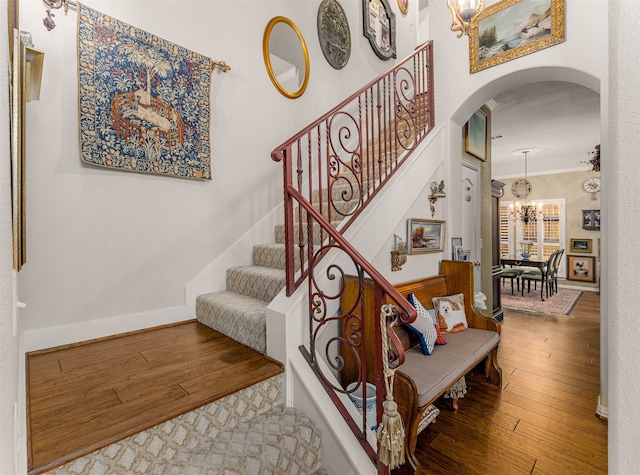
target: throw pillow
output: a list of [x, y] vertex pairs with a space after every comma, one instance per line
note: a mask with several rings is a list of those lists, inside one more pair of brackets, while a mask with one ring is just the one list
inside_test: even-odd
[[438, 322], [442, 333], [446, 334], [461, 331], [468, 328], [464, 306], [464, 297], [463, 293], [442, 297], [435, 297], [431, 300], [437, 312]]
[[407, 297], [408, 301], [414, 306], [419, 317], [421, 316], [426, 319], [433, 324], [436, 331], [436, 337], [435, 344], [439, 345], [443, 345], [447, 343], [440, 331], [434, 309], [426, 309], [414, 294], [410, 293]]
[[421, 315], [417, 315], [415, 321], [411, 324], [404, 325], [415, 334], [418, 338], [423, 354], [429, 355], [433, 352], [435, 343], [437, 336], [435, 326], [429, 321]]

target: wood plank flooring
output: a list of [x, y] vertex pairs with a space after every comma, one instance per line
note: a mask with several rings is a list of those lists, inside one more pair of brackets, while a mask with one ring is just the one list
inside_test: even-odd
[[[503, 371], [503, 388], [468, 380], [469, 391], [456, 414], [443, 407], [436, 422], [419, 436], [417, 454], [423, 468], [420, 474], [509, 474], [607, 474], [607, 423], [595, 416], [599, 386], [599, 295], [586, 291], [570, 317], [557, 317], [505, 311], [499, 358]], [[27, 354], [29, 453], [29, 473], [38, 473], [236, 391], [241, 388], [282, 372], [281, 365], [193, 321], [135, 333], [117, 339], [109, 338]]]
[[540, 475], [607, 474], [607, 422], [595, 416], [599, 391], [599, 294], [585, 291], [570, 317], [520, 313], [506, 308], [499, 353], [499, 362], [503, 371], [503, 390], [489, 384], [467, 380], [469, 390], [456, 413], [442, 407], [438, 420], [419, 436], [416, 453], [422, 467], [420, 475], [533, 474]]
[[281, 364], [212, 330], [195, 320], [142, 331], [27, 354], [28, 461], [30, 474], [40, 473], [211, 402], [283, 372]]

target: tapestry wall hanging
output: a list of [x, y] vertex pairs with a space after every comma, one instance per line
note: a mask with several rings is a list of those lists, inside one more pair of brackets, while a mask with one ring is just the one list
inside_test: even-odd
[[78, 20], [78, 52], [80, 140], [82, 161], [92, 165], [128, 171], [166, 175], [196, 179], [211, 179], [210, 162], [210, 86], [213, 61], [203, 56], [80, 4]]

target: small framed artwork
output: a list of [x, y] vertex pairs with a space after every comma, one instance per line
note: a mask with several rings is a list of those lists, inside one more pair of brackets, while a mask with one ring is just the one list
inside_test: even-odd
[[363, 8], [363, 29], [364, 35], [368, 40], [375, 54], [382, 60], [388, 60], [392, 58], [396, 58], [396, 33], [395, 14], [393, 13], [387, 0], [362, 0]]
[[587, 256], [567, 255], [567, 279], [570, 280], [588, 282], [595, 282], [595, 256]]
[[464, 251], [462, 244], [462, 238], [460, 237], [453, 237], [452, 239], [451, 237], [452, 245], [452, 260], [457, 261], [462, 259]]
[[488, 7], [482, 12], [470, 31], [469, 38], [469, 51], [470, 73], [474, 73], [521, 57], [555, 45], [565, 41], [565, 0], [503, 0]]
[[400, 12], [404, 15], [407, 15], [408, 11], [408, 8], [409, 0], [398, 0], [398, 4]]
[[582, 229], [589, 230], [600, 230], [600, 210], [582, 210]]
[[477, 110], [471, 117], [465, 126], [465, 150], [466, 152], [483, 161], [486, 161], [487, 122], [487, 117], [481, 110]]
[[446, 228], [446, 222], [444, 221], [415, 218], [408, 219], [409, 254], [435, 253], [444, 251], [444, 247]]
[[592, 253], [592, 239], [572, 238], [570, 245], [570, 251], [580, 253]]

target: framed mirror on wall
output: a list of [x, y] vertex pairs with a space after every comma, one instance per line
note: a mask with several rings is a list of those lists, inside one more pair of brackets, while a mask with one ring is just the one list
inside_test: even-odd
[[393, 13], [387, 0], [363, 0], [363, 28], [364, 36], [368, 39], [375, 54], [382, 60], [388, 60], [392, 58], [396, 58], [396, 33], [395, 14]]
[[270, 20], [265, 30], [263, 38], [263, 53], [265, 65], [268, 74], [276, 89], [287, 98], [294, 99], [300, 97], [304, 92], [308, 83], [310, 70], [308, 50], [304, 39], [298, 28], [289, 18], [278, 16]]

